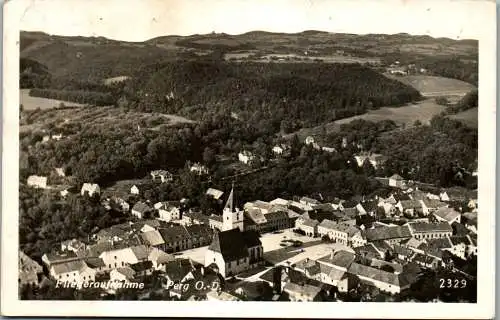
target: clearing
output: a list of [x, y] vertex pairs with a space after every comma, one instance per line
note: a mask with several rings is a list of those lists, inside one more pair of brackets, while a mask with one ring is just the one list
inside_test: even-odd
[[[431, 119], [446, 109], [446, 107], [436, 104], [433, 97], [417, 102], [408, 104], [401, 107], [384, 107], [375, 110], [371, 110], [364, 114], [342, 119], [327, 123], [324, 125], [327, 133], [337, 132], [340, 131], [340, 126], [343, 124], [349, 123], [354, 120], [360, 119], [368, 121], [376, 122], [384, 120], [391, 120], [400, 125], [411, 126], [417, 119], [424, 124], [429, 124]], [[323, 132], [322, 125], [310, 128], [304, 128], [294, 133], [286, 135], [286, 137], [290, 137], [296, 133], [300, 140], [304, 140], [307, 136], [321, 134]]]
[[473, 128], [477, 128], [478, 126], [478, 107], [470, 109], [458, 113], [456, 114], [446, 116], [451, 119], [457, 120], [462, 122], [468, 126]]
[[400, 76], [385, 75], [388, 76], [386, 77], [397, 80], [414, 88], [420, 92], [425, 97], [450, 96], [462, 96], [474, 89], [475, 86], [466, 82], [454, 79], [435, 76], [420, 75]]
[[38, 108], [43, 109], [41, 110], [55, 108], [61, 106], [61, 103], [67, 106], [71, 106], [80, 107], [85, 106], [82, 104], [59, 100], [45, 98], [39, 97], [34, 97], [29, 95], [30, 89], [20, 89], [20, 98], [19, 103], [23, 105], [24, 110], [34, 110]]
[[109, 106], [107, 107], [90, 107], [59, 109], [54, 108], [42, 110], [28, 117], [22, 115], [20, 125], [20, 131], [40, 130], [52, 126], [56, 127], [68, 124], [80, 123], [83, 126], [89, 126], [96, 130], [108, 128], [112, 122], [114, 127], [132, 127], [139, 130], [160, 130], [162, 126], [171, 126], [184, 123], [192, 123], [196, 122], [180, 116], [157, 113], [151, 113], [130, 111], [115, 107]]

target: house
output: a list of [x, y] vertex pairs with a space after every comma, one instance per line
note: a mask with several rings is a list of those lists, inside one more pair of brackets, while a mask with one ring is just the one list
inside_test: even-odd
[[320, 236], [327, 236], [335, 242], [355, 247], [362, 246], [367, 243], [361, 234], [361, 230], [349, 224], [343, 223], [336, 223], [330, 220], [324, 219], [318, 226], [317, 231]]
[[472, 246], [475, 246], [470, 236], [466, 235], [468, 236], [453, 236], [449, 237], [449, 241], [450, 240], [452, 245], [450, 249], [447, 250], [452, 253], [454, 255], [464, 260], [468, 257], [471, 252], [472, 251], [468, 249]]
[[402, 188], [406, 186], [406, 183], [404, 179], [404, 178], [397, 174], [393, 174], [389, 179], [389, 186], [397, 188]]
[[315, 143], [315, 139], [311, 136], [307, 136], [309, 137], [306, 137], [305, 142], [306, 145], [314, 144]]
[[63, 251], [65, 252], [55, 253], [47, 253], [42, 256], [42, 262], [49, 268], [53, 265], [63, 263], [74, 261], [79, 259], [79, 257], [72, 251]]
[[326, 265], [341, 271], [346, 272], [351, 264], [355, 261], [356, 257], [354, 253], [347, 251], [343, 250], [333, 251], [332, 249], [331, 253], [322, 257], [317, 260], [320, 265]]
[[149, 216], [153, 213], [153, 209], [148, 205], [146, 203], [139, 201], [141, 202], [137, 202], [133, 207], [131, 211], [132, 215], [133, 215], [140, 219], [143, 219]]
[[192, 244], [190, 235], [187, 231], [185, 226], [179, 225], [171, 225], [164, 228], [158, 229], [163, 239], [164, 243], [160, 248], [166, 252], [171, 253], [180, 251], [192, 248]]
[[257, 232], [251, 231], [242, 231], [238, 228], [237, 228], [216, 233], [205, 255], [205, 267], [215, 262], [220, 274], [224, 277], [229, 277], [237, 274], [262, 264], [263, 260], [263, 248]]
[[264, 201], [256, 200], [258, 201], [249, 202], [245, 203], [243, 207], [245, 211], [246, 210], [256, 209], [259, 210], [264, 215], [268, 213], [273, 209], [273, 205], [272, 205], [269, 203]]
[[335, 148], [331, 147], [327, 147], [323, 146], [322, 148], [321, 146], [321, 150], [329, 153], [333, 153], [337, 151]]
[[453, 231], [451, 225], [446, 222], [431, 223], [419, 222], [409, 222], [408, 226], [413, 237], [418, 240], [425, 239], [435, 239], [448, 237], [452, 235]]
[[455, 210], [456, 209], [445, 207], [441, 207], [443, 208], [440, 208], [434, 212], [433, 211], [433, 216], [439, 221], [444, 221], [450, 224], [450, 226], [453, 222], [457, 222], [460, 223], [461, 219], [461, 217], [460, 213]]
[[43, 189], [47, 188], [47, 177], [41, 176], [31, 175], [33, 176], [29, 176], [27, 180], [27, 185], [31, 187]]
[[144, 245], [137, 245], [139, 246], [125, 247], [126, 248], [113, 249], [102, 252], [99, 256], [103, 261], [105, 265], [108, 269], [117, 268], [128, 266], [142, 261], [146, 261], [149, 255], [149, 249]]
[[288, 294], [290, 301], [296, 302], [300, 302], [304, 301], [306, 302], [321, 301], [321, 294], [320, 296], [321, 288], [319, 287], [307, 284], [298, 284], [291, 282], [289, 282], [284, 286], [283, 291]]
[[476, 234], [477, 234], [477, 212], [467, 212], [463, 214], [461, 220], [463, 224], [464, 224], [466, 228]]
[[446, 201], [446, 202], [450, 201], [450, 198], [447, 192], [445, 191], [444, 191], [440, 193], [439, 196], [440, 200], [442, 201]]
[[288, 200], [286, 200], [281, 198], [277, 198], [269, 202], [272, 205], [277, 205], [286, 206], [288, 205], [290, 201]]
[[303, 219], [301, 220], [297, 219], [295, 225], [296, 228], [305, 232], [306, 235], [311, 237], [315, 237], [317, 233], [317, 227], [320, 223], [316, 220], [310, 219]]
[[209, 291], [206, 295], [208, 301], [239, 301], [240, 299], [233, 295], [227, 292], [219, 290], [211, 290], [213, 291]]
[[141, 238], [143, 243], [148, 246], [157, 248], [158, 247], [162, 247], [165, 243], [161, 234], [158, 230], [149, 230], [151, 231], [142, 232], [140, 235]]
[[52, 135], [52, 139], [56, 140], [57, 141], [61, 140], [63, 137], [63, 135], [61, 134], [54, 134], [56, 135]]
[[213, 232], [208, 226], [201, 224], [196, 224], [198, 225], [193, 225], [185, 226], [185, 228], [190, 237], [190, 240], [193, 248], [196, 248], [209, 245], [212, 241], [213, 236]]
[[101, 258], [95, 257], [86, 257], [82, 260], [87, 264], [88, 267], [92, 269], [96, 272], [96, 276], [99, 275], [101, 275], [105, 273], [107, 269], [104, 262]]
[[124, 212], [128, 212], [130, 209], [130, 205], [124, 199], [117, 197], [112, 197], [109, 202], [110, 207], [118, 211]]
[[54, 265], [50, 267], [50, 274], [52, 277], [54, 279], [61, 282], [74, 283], [78, 284], [91, 282], [95, 281], [95, 277], [96, 271], [88, 267], [84, 261], [80, 260], [74, 260], [76, 261], [67, 262]]
[[84, 183], [81, 189], [81, 195], [83, 196], [86, 194], [90, 197], [101, 194], [100, 193], [100, 188], [98, 184], [86, 183]]
[[321, 202], [315, 199], [314, 199], [307, 197], [302, 197], [299, 201], [301, 204], [313, 207], [318, 205], [322, 203]]
[[435, 211], [440, 208], [449, 206], [445, 203], [438, 200], [433, 199], [429, 199], [423, 198], [425, 199], [420, 200], [420, 202], [422, 206], [422, 211], [424, 215], [427, 215]]
[[111, 270], [110, 275], [110, 281], [115, 282], [122, 282], [127, 283], [132, 281], [135, 277], [136, 273], [131, 267], [127, 266], [123, 267], [122, 267]]
[[193, 262], [189, 259], [179, 258], [166, 262], [164, 268], [165, 275], [164, 276], [168, 283], [172, 284], [183, 283], [189, 280], [194, 278], [195, 266], [194, 268]]
[[376, 268], [353, 262], [349, 267], [348, 271], [350, 274], [355, 275], [361, 279], [368, 282], [382, 291], [392, 294], [396, 294], [401, 292], [401, 291], [410, 287], [410, 283], [407, 281], [406, 277], [402, 274], [397, 275], [391, 272], [389, 272]]
[[[189, 209], [191, 210], [188, 211], [183, 213], [182, 216], [182, 220], [179, 222], [185, 225], [200, 224], [210, 225], [209, 218], [208, 216], [196, 210]], [[221, 219], [220, 224], [223, 223]]]
[[376, 200], [365, 200], [367, 201], [363, 201], [357, 204], [356, 207], [357, 210], [360, 215], [365, 215], [367, 214], [372, 215], [375, 213], [378, 204]]
[[244, 150], [238, 154], [238, 157], [239, 161], [245, 164], [249, 164], [253, 162], [251, 161], [254, 161], [255, 157], [250, 151]]
[[199, 163], [196, 163], [190, 166], [190, 172], [193, 172], [197, 174], [198, 175], [205, 175], [209, 173], [208, 168], [203, 165]]
[[139, 195], [140, 192], [138, 187], [135, 185], [133, 185], [130, 190], [130, 193], [135, 195]]
[[417, 215], [417, 214], [422, 212], [422, 204], [417, 200], [401, 200], [394, 206], [403, 214], [404, 214], [412, 216], [412, 217]]
[[180, 207], [180, 203], [176, 202], [163, 202], [161, 206], [158, 208], [155, 204], [155, 208], [158, 209], [159, 219], [168, 222], [181, 219]]
[[212, 188], [208, 188], [206, 192], [206, 195], [216, 200], [221, 200], [221, 198], [224, 193], [223, 191], [216, 189]]
[[153, 270], [152, 262], [150, 261], [142, 261], [137, 263], [136, 263], [129, 266], [135, 273], [136, 276], [139, 277], [147, 276], [152, 274]]
[[365, 235], [368, 242], [381, 241], [386, 241], [391, 244], [395, 244], [408, 239], [412, 237], [411, 233], [408, 226], [390, 226], [386, 227], [378, 227], [371, 229], [365, 230]]
[[65, 172], [64, 168], [58, 167], [60, 168], [55, 168], [55, 173], [56, 171], [57, 176], [61, 177], [65, 177], [66, 175], [65, 176]]
[[272, 152], [276, 155], [282, 155], [288, 151], [290, 150], [290, 146], [283, 144], [279, 145], [275, 145], [272, 149]]
[[39, 284], [39, 278], [42, 273], [43, 275], [43, 270], [42, 266], [28, 256], [23, 252], [19, 250], [18, 271], [18, 280], [19, 286], [27, 285], [36, 286]]
[[148, 257], [147, 260], [152, 262], [152, 268], [155, 270], [159, 270], [164, 272], [165, 270], [166, 263], [170, 262], [175, 260], [175, 257], [159, 249], [155, 248], [153, 248], [150, 252]]
[[468, 208], [473, 211], [477, 211], [478, 207], [478, 203], [477, 199], [470, 199], [467, 205]]
[[435, 269], [442, 264], [441, 263], [437, 257], [430, 256], [423, 253], [416, 253], [412, 261], [413, 262], [425, 268], [434, 269]]
[[167, 183], [173, 181], [173, 175], [169, 172], [165, 170], [153, 170], [155, 171], [151, 171], [150, 175], [151, 175], [153, 181], [157, 180], [159, 178], [161, 181], [161, 183]]
[[380, 154], [368, 153], [361, 153], [359, 154], [354, 156], [354, 158], [358, 166], [358, 167], [362, 167], [364, 165], [365, 161], [368, 161], [373, 167], [373, 168], [377, 169], [383, 166], [383, 164], [387, 161], [387, 157]]
[[80, 253], [86, 250], [86, 244], [81, 241], [76, 239], [71, 239], [73, 240], [68, 240], [61, 242], [61, 251], [71, 251], [75, 253], [76, 254]]

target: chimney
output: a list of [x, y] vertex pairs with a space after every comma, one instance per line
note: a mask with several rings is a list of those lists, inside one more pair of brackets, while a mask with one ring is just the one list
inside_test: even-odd
[[332, 249], [330, 255], [330, 259], [333, 259], [335, 253], [335, 249]]
[[200, 272], [201, 270], [201, 275], [204, 276], [205, 274], [205, 269], [202, 265]]

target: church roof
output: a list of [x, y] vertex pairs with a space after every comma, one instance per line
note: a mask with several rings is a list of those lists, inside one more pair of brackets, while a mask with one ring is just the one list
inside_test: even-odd
[[248, 248], [260, 245], [262, 245], [257, 232], [253, 231], [241, 231], [237, 228], [215, 234], [214, 238], [208, 250], [210, 250], [221, 253], [225, 261], [232, 261], [243, 258], [248, 257]]
[[232, 188], [226, 203], [224, 209], [228, 209], [231, 211], [229, 212], [234, 212], [234, 187]]

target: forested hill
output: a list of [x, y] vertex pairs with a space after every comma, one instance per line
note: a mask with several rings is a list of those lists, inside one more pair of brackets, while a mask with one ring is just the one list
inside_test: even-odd
[[235, 63], [217, 61], [185, 60], [154, 65], [138, 71], [125, 88], [122, 102], [132, 109], [182, 114], [191, 118], [200, 119], [207, 113], [227, 112], [242, 120], [260, 120], [265, 119], [278, 128], [281, 126], [292, 130], [302, 126], [308, 126], [363, 113], [368, 109], [384, 106], [396, 106], [421, 98], [418, 91], [397, 81], [389, 79], [369, 68], [356, 64], [333, 64], [255, 63], [251, 62]]

